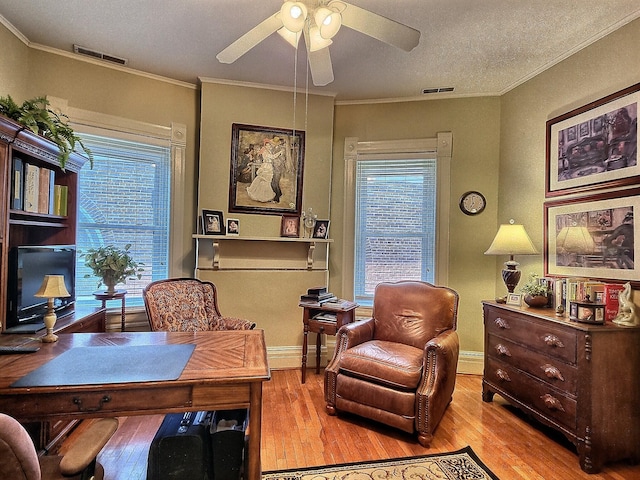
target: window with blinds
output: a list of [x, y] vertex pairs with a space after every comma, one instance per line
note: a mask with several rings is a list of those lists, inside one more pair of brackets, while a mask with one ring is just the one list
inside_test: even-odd
[[371, 160], [359, 158], [356, 167], [354, 281], [355, 301], [364, 306], [371, 306], [375, 287], [381, 281], [420, 280], [434, 283], [436, 255], [436, 235], [437, 163], [435, 157], [424, 159], [403, 159]]
[[169, 145], [157, 145], [86, 134], [82, 134], [82, 140], [95, 156], [93, 170], [87, 162], [79, 173], [79, 208], [78, 215], [76, 291], [78, 302], [93, 300], [92, 292], [97, 290], [98, 279], [85, 264], [80, 254], [90, 248], [111, 245], [121, 248], [131, 243], [130, 254], [139, 263], [143, 263], [144, 272], [141, 280], [127, 280], [125, 287], [127, 291], [127, 306], [143, 305], [142, 290], [150, 281], [168, 277], [170, 202], [171, 172], [171, 150]]

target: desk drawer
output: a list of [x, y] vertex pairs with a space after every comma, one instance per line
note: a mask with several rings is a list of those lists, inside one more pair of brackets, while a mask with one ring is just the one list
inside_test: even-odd
[[577, 367], [560, 361], [556, 358], [533, 351], [503, 338], [489, 334], [487, 345], [488, 349], [487, 354], [520, 370], [524, 371], [558, 389], [573, 395], [577, 395], [577, 384], [578, 374]]
[[179, 407], [190, 407], [192, 399], [191, 386], [186, 386], [179, 388], [142, 388], [126, 390], [110, 390], [106, 388], [100, 392], [67, 392], [35, 394], [25, 394], [31, 401], [22, 401], [20, 394], [2, 399], [2, 408], [21, 420], [49, 418], [54, 411], [56, 416], [66, 417], [81, 416], [103, 416], [107, 414], [123, 415], [129, 412], [138, 412], [163, 410]]
[[492, 334], [526, 346], [543, 354], [560, 359], [571, 364], [576, 364], [577, 358], [577, 343], [576, 332], [571, 328], [563, 329], [549, 321], [540, 320], [533, 317], [524, 317], [512, 312], [488, 309], [485, 321], [485, 327], [488, 334]]
[[551, 388], [545, 383], [526, 374], [499, 360], [490, 357], [486, 359], [485, 379], [522, 403], [538, 411], [543, 416], [554, 420], [570, 430], [575, 431], [577, 424], [577, 400]]

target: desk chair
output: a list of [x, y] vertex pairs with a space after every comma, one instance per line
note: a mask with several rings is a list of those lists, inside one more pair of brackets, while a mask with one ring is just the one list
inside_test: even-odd
[[104, 473], [103, 467], [95, 460], [98, 454], [117, 429], [119, 421], [115, 418], [104, 418], [94, 422], [76, 438], [64, 456], [52, 455], [38, 456], [33, 442], [26, 430], [20, 423], [10, 416], [0, 413], [0, 478], [15, 480], [38, 480], [85, 479], [94, 478], [98, 480], [103, 479]]
[[246, 320], [222, 316], [219, 310], [217, 302], [217, 290], [213, 283], [191, 278], [175, 278], [155, 281], [147, 285], [143, 292], [143, 297], [151, 331], [185, 331], [189, 332], [215, 330], [251, 330], [257, 325], [253, 322]]
[[459, 340], [456, 331], [458, 294], [451, 289], [417, 281], [402, 281], [394, 283], [381, 283], [375, 288], [372, 318], [342, 326], [337, 334], [334, 356], [325, 371], [325, 396], [327, 413], [334, 415], [339, 411], [348, 412], [377, 421], [409, 433], [418, 432], [418, 442], [425, 447], [429, 446], [435, 429], [452, 399], [459, 353]]

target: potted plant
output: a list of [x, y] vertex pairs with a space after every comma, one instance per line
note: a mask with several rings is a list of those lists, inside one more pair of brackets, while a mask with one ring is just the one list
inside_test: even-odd
[[81, 139], [67, 123], [68, 119], [66, 115], [57, 113], [49, 108], [50, 103], [46, 97], [38, 97], [24, 101], [22, 105], [18, 105], [9, 95], [5, 97], [0, 97], [0, 113], [22, 125], [34, 133], [42, 136], [55, 143], [59, 149], [58, 159], [60, 163], [60, 167], [63, 171], [70, 154], [76, 150], [76, 145], [80, 146], [87, 156], [92, 168], [93, 164], [93, 157], [91, 152], [83, 143]]
[[[107, 288], [107, 293], [111, 294], [115, 293], [115, 285], [122, 283], [126, 283], [126, 279], [140, 279], [143, 271], [142, 264], [135, 261], [130, 254], [129, 251], [131, 244], [127, 244], [124, 249], [120, 249], [112, 245], [89, 249], [84, 253], [79, 256], [85, 260], [85, 265], [92, 270], [94, 275], [100, 278], [98, 285], [98, 289], [104, 284]], [[91, 277], [88, 273], [84, 278]]]
[[521, 288], [524, 293], [524, 300], [530, 307], [543, 307], [547, 305], [548, 301], [548, 286], [541, 283], [537, 274], [532, 273], [529, 277], [529, 281]]

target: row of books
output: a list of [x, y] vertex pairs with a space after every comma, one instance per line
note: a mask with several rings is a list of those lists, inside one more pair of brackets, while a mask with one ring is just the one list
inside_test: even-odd
[[41, 167], [24, 161], [18, 157], [14, 157], [12, 164], [11, 201], [10, 205], [12, 209], [28, 212], [63, 216], [67, 216], [68, 186], [55, 184], [55, 171], [45, 167]]
[[605, 305], [605, 321], [611, 321], [617, 316], [619, 308], [618, 295], [624, 289], [624, 285], [591, 280], [586, 278], [572, 277], [565, 278], [539, 278], [540, 282], [547, 285], [549, 292], [549, 302], [548, 306], [554, 308], [561, 306], [569, 312], [570, 302], [575, 301], [585, 301], [588, 297], [591, 302]]

